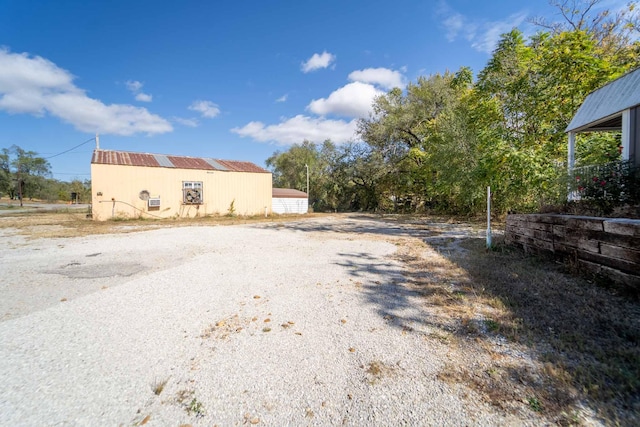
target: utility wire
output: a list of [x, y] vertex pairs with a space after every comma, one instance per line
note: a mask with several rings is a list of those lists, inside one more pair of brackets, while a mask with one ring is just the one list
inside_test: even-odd
[[95, 140], [95, 137], [91, 137], [93, 138], [87, 140], [82, 143], [67, 150], [49, 157], [46, 157], [45, 160], [53, 158], [69, 152], [77, 148], [90, 142]]

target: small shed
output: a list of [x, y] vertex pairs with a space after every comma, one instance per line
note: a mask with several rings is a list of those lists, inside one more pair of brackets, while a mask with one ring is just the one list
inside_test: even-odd
[[308, 211], [308, 197], [307, 193], [295, 189], [277, 188], [272, 188], [272, 212], [279, 214], [306, 214]]
[[575, 134], [584, 132], [607, 131], [622, 131], [622, 159], [627, 160], [640, 167], [640, 69], [636, 69], [611, 82], [589, 94], [580, 107], [565, 131], [568, 135], [568, 166], [570, 170], [574, 168], [575, 162]]

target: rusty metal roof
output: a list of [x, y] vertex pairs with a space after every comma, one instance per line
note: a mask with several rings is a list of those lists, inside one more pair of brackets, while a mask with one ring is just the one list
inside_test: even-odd
[[235, 161], [193, 157], [128, 152], [104, 150], [99, 149], [94, 151], [91, 163], [96, 164], [121, 165], [131, 166], [154, 167], [162, 167], [188, 169], [229, 171], [259, 173], [268, 173], [270, 172], [250, 162], [242, 161]]
[[298, 190], [285, 188], [272, 188], [272, 198], [306, 198], [308, 197], [307, 193]]

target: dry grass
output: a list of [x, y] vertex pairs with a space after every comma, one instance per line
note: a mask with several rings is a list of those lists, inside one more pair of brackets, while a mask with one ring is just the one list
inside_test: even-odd
[[266, 217], [262, 216], [246, 217], [208, 216], [195, 218], [161, 219], [145, 219], [141, 218], [124, 220], [120, 219], [104, 221], [96, 221], [87, 218], [87, 212], [67, 209], [56, 211], [30, 212], [18, 211], [0, 216], [0, 229], [14, 229], [18, 234], [27, 235], [29, 239], [46, 238], [60, 238], [75, 237], [99, 234], [126, 233], [166, 227], [225, 225], [233, 225], [257, 223], [281, 223], [297, 219], [319, 217], [324, 214], [291, 215]]
[[565, 266], [551, 260], [526, 256], [518, 251], [499, 246], [498, 250], [486, 252], [482, 239], [469, 239], [461, 246], [468, 251], [446, 257], [419, 241], [405, 241], [396, 256], [407, 265], [412, 286], [424, 295], [424, 303], [434, 314], [434, 323], [442, 330], [453, 335], [454, 339], [447, 340], [453, 361], [442, 370], [438, 378], [454, 384], [465, 384], [491, 404], [513, 413], [528, 411], [542, 412], [560, 424], [581, 424], [581, 402], [594, 410], [596, 416], [607, 424], [638, 425], [640, 410], [640, 305], [637, 298], [621, 295], [569, 274]]

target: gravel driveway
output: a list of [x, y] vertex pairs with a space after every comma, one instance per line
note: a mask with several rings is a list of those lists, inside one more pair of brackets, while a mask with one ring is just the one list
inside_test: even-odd
[[392, 228], [368, 218], [353, 217], [338, 224], [331, 218], [295, 223], [167, 228], [124, 234], [55, 239], [28, 240], [9, 229], [0, 230], [0, 378], [0, 425], [144, 425], [152, 426], [205, 425], [489, 425], [522, 424], [474, 398], [468, 391], [438, 380], [436, 375], [450, 355], [445, 345], [431, 338], [429, 322], [395, 323], [394, 318], [423, 319], [431, 315], [420, 299], [404, 286], [402, 265], [390, 258], [397, 247], [384, 236], [412, 234], [401, 227]]

